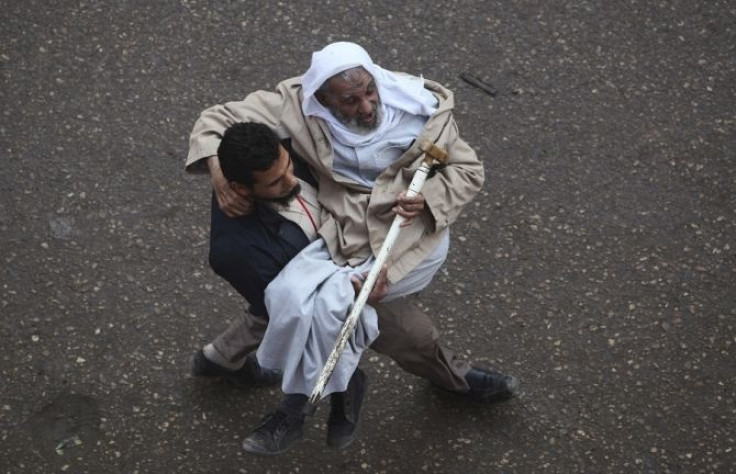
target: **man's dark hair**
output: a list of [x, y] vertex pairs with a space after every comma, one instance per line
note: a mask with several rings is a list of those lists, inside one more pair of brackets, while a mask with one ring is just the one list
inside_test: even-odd
[[236, 123], [225, 131], [218, 149], [218, 156], [223, 174], [230, 181], [241, 183], [249, 187], [253, 187], [254, 181], [253, 171], [265, 171], [272, 167], [280, 155], [279, 138], [267, 125], [256, 123]]

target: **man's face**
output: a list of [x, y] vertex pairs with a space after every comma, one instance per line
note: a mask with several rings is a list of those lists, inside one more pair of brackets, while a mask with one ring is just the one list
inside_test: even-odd
[[237, 192], [257, 200], [274, 202], [282, 205], [286, 205], [298, 195], [301, 189], [298, 180], [293, 173], [293, 163], [289, 154], [283, 146], [279, 145], [279, 157], [270, 168], [264, 171], [253, 171], [254, 182], [251, 188], [246, 188], [243, 184], [234, 183]]
[[327, 83], [327, 92], [320, 94], [318, 98], [338, 120], [352, 130], [359, 133], [366, 133], [375, 129], [380, 123], [380, 99], [376, 85], [372, 76], [362, 68], [354, 68], [332, 78]]

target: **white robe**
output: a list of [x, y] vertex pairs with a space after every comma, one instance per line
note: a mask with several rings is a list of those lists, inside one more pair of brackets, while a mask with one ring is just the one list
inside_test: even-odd
[[[373, 256], [357, 267], [339, 266], [332, 261], [324, 240], [318, 239], [301, 251], [268, 286], [265, 293], [265, 302], [270, 319], [264, 338], [257, 352], [257, 358], [261, 367], [283, 371], [282, 388], [284, 393], [310, 395], [333, 348], [356, 296], [350, 281], [351, 276], [368, 272], [375, 261]], [[370, 305], [366, 305], [322, 395], [346, 391], [349, 381], [359, 362], [363, 351], [371, 345], [379, 335], [376, 311]], [[381, 301], [387, 301], [420, 291], [428, 285], [445, 260], [449, 249], [449, 232], [431, 255], [404, 278], [389, 288], [387, 296]]]
[[[285, 267], [266, 289], [265, 302], [270, 318], [266, 333], [257, 353], [259, 364], [264, 368], [283, 370], [282, 391], [287, 394], [299, 393], [307, 395], [311, 394], [354, 301], [355, 295], [350, 279], [352, 275], [361, 273], [370, 269], [369, 261], [355, 268], [347, 266], [341, 267], [334, 264], [323, 240], [318, 239], [303, 250]], [[362, 353], [379, 336], [376, 312], [371, 306], [366, 305], [325, 389], [322, 396], [345, 391]]]

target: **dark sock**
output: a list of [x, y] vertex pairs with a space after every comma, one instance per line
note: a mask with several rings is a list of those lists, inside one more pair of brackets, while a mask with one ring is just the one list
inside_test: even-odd
[[308, 400], [308, 396], [301, 394], [289, 394], [284, 397], [279, 407], [279, 410], [285, 413], [289, 418], [298, 418], [302, 417], [304, 408]]
[[344, 408], [344, 399], [346, 392], [335, 392], [330, 395], [331, 399], [331, 414], [336, 417], [345, 417]]

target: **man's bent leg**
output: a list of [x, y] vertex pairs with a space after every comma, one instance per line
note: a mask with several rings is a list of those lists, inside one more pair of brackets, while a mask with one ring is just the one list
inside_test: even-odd
[[243, 314], [232, 321], [229, 327], [210, 344], [204, 347], [204, 352], [208, 359], [231, 370], [241, 368], [248, 354], [256, 350], [264, 336], [268, 322], [267, 318], [254, 315], [247, 310]]
[[[249, 387], [274, 383], [281, 379], [281, 372], [262, 369], [254, 355], [250, 353], [256, 349], [263, 338], [268, 321], [266, 316], [257, 316], [250, 309], [233, 321], [228, 329], [194, 355], [192, 367], [192, 375], [204, 377], [223, 377], [238, 386]], [[223, 277], [245, 298], [252, 297], [258, 306], [263, 307], [262, 291], [267, 283], [252, 275], [244, 263], [249, 259], [247, 243], [256, 235], [262, 234], [257, 221], [244, 223], [241, 219], [230, 219], [220, 210], [213, 194], [211, 206], [210, 264], [215, 273]]]
[[374, 305], [378, 316], [379, 336], [372, 346], [375, 350], [390, 356], [403, 368], [409, 372], [422, 377], [443, 388], [455, 392], [468, 394], [471, 398], [490, 403], [504, 401], [514, 397], [518, 389], [518, 380], [513, 377], [491, 370], [471, 366], [465, 361], [457, 357], [455, 353], [440, 346], [438, 342], [438, 334], [430, 318], [411, 302], [406, 295], [411, 295], [428, 284], [445, 259], [449, 248], [449, 234], [446, 234], [438, 246], [430, 255], [405, 277], [390, 287], [387, 295], [379, 305]]
[[470, 388], [465, 377], [471, 368], [468, 362], [457, 357], [454, 352], [440, 346], [438, 341], [439, 335], [430, 318], [410, 300], [414, 297], [404, 297], [388, 302], [374, 305], [378, 315], [379, 337], [371, 347], [375, 350], [394, 359], [398, 365], [408, 372], [426, 379], [443, 388], [454, 392], [467, 393]]
[[265, 369], [261, 367], [252, 351], [256, 349], [263, 337], [267, 323], [267, 319], [258, 317], [247, 311], [243, 315], [232, 322], [226, 331], [219, 335], [213, 343], [207, 345], [193, 356], [192, 375], [200, 377], [211, 377], [222, 378], [239, 387], [254, 387], [273, 384], [281, 380], [282, 375], [280, 371]]
[[456, 356], [454, 352], [439, 346], [437, 331], [428, 316], [406, 298], [401, 299], [375, 305], [378, 316], [378, 329], [382, 332], [373, 344], [373, 349], [392, 358], [406, 371], [424, 378], [443, 388], [454, 392], [468, 394], [472, 399], [488, 403], [502, 402], [513, 398], [519, 392], [519, 382], [515, 377], [495, 371], [472, 366]]
[[380, 335], [373, 345], [373, 349], [392, 358], [405, 370], [426, 379], [442, 388], [455, 392], [466, 394], [475, 400], [490, 403], [506, 401], [514, 397], [519, 391], [519, 383], [516, 378], [493, 370], [473, 367], [467, 362], [458, 358], [453, 352], [440, 346], [438, 342], [438, 333], [429, 317], [405, 297], [386, 303], [382, 303], [374, 306], [377, 311]]

